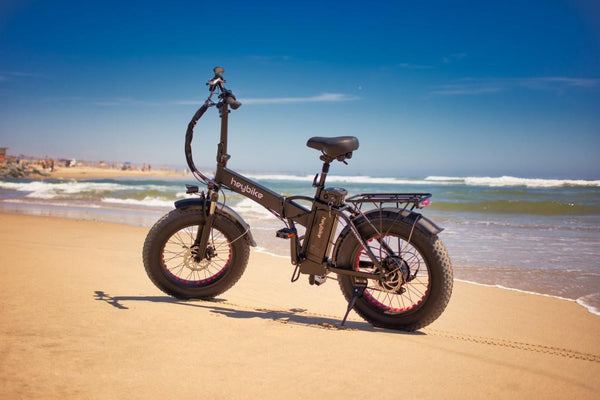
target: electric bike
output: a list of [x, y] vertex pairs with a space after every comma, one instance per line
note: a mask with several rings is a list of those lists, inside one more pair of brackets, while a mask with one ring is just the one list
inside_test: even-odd
[[[345, 323], [351, 309], [374, 326], [400, 330], [413, 331], [430, 324], [442, 314], [450, 299], [453, 283], [452, 265], [448, 253], [438, 235], [443, 229], [417, 211], [430, 203], [431, 193], [364, 193], [350, 196], [344, 188], [325, 186], [331, 163], [336, 161], [345, 163], [359, 147], [359, 140], [353, 136], [310, 138], [305, 145], [320, 152], [322, 168], [313, 181], [315, 196], [283, 196], [228, 168], [228, 121], [230, 110], [237, 110], [241, 105], [231, 90], [225, 89], [224, 68], [216, 67], [214, 77], [208, 82], [209, 96], [189, 122], [185, 138], [185, 157], [193, 176], [207, 188], [201, 191], [197, 185], [186, 185], [186, 192], [192, 196], [176, 201], [174, 210], [165, 215], [150, 230], [143, 246], [143, 260], [146, 272], [154, 284], [165, 293], [180, 299], [212, 299], [232, 287], [242, 275], [247, 265], [251, 246], [256, 246], [250, 227], [238, 213], [221, 201], [226, 189], [251, 199], [267, 209], [283, 223], [283, 227], [275, 233], [278, 238], [289, 241], [291, 263], [295, 268], [292, 274], [292, 283], [305, 275], [311, 285], [320, 285], [331, 279], [336, 279], [349, 305], [340, 325]], [[195, 125], [210, 107], [216, 107], [220, 116], [220, 140], [217, 146], [216, 171], [212, 179], [198, 170], [193, 162], [191, 145]]]

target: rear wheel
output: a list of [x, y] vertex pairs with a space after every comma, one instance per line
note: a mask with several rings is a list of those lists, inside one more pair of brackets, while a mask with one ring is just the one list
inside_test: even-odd
[[[361, 296], [356, 299], [354, 310], [362, 317], [374, 325], [387, 328], [413, 331], [428, 325], [441, 315], [448, 303], [452, 292], [453, 278], [451, 262], [443, 244], [436, 235], [425, 234], [411, 224], [400, 219], [396, 213], [388, 212], [361, 219], [357, 224], [357, 228], [362, 238], [381, 265], [384, 271], [384, 278], [380, 280], [362, 280], [352, 277], [339, 275], [340, 288], [348, 301], [352, 298], [356, 286], [366, 286]], [[337, 267], [351, 269], [359, 271], [377, 273], [376, 267], [363, 247], [348, 228], [341, 233], [335, 256]]]
[[244, 232], [239, 226], [224, 215], [216, 213], [210, 234], [205, 259], [200, 259], [196, 256], [197, 250], [194, 245], [198, 230], [204, 224], [204, 217], [200, 208], [175, 209], [158, 221], [149, 232], [144, 244], [143, 257], [146, 272], [154, 284], [164, 292], [175, 297], [184, 299], [197, 298], [211, 298], [225, 292], [237, 282], [245, 270], [249, 255], [249, 246]]

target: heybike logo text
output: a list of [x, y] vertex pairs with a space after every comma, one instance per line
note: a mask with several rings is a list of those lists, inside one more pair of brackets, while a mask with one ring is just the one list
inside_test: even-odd
[[243, 193], [247, 193], [259, 199], [263, 199], [263, 193], [259, 192], [256, 188], [251, 186], [247, 184], [244, 184], [235, 180], [232, 176], [230, 183], [232, 187], [236, 187], [237, 188]]
[[326, 216], [322, 216], [320, 221], [318, 225], [318, 229], [317, 236], [318, 239], [321, 239], [322, 236], [325, 228], [326, 218]]

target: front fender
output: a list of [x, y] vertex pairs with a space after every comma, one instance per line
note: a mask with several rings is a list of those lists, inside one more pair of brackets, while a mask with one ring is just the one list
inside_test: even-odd
[[[223, 203], [217, 203], [215, 210], [216, 213], [222, 214], [240, 227], [246, 233], [249, 243], [252, 247], [256, 247], [257, 245], [253, 237], [249, 226], [238, 213]], [[175, 201], [175, 207], [178, 209], [183, 209], [191, 207], [198, 207], [203, 208], [206, 202], [206, 210], [208, 210], [210, 206], [210, 199], [194, 198], [186, 198]]]

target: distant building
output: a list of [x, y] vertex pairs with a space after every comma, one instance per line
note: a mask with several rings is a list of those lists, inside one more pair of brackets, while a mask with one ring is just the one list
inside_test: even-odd
[[6, 159], [6, 155], [8, 147], [0, 147], [0, 161], [5, 161]]

